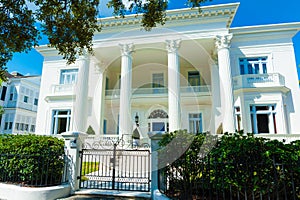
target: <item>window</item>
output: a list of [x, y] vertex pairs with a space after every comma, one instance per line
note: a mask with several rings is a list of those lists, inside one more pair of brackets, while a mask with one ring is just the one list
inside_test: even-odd
[[236, 125], [236, 129], [237, 131], [241, 131], [242, 130], [241, 117], [241, 112], [240, 107], [235, 107], [235, 115]]
[[192, 133], [199, 133], [203, 132], [202, 121], [202, 113], [192, 113], [194, 114], [189, 114], [189, 132]]
[[9, 122], [8, 125], [8, 129], [11, 130], [13, 125], [13, 122]]
[[2, 88], [1, 96], [1, 100], [4, 101], [5, 99], [7, 88], [8, 87], [4, 86]]
[[108, 90], [109, 90], [109, 79], [110, 78], [106, 77], [105, 85], [105, 89]]
[[12, 101], [13, 99], [13, 95], [14, 97], [13, 93], [10, 93], [10, 95], [9, 100]]
[[60, 80], [60, 84], [72, 84], [76, 83], [78, 74], [78, 69], [68, 69], [64, 70], [61, 70]]
[[71, 110], [53, 110], [52, 125], [52, 134], [58, 134], [69, 131], [70, 127], [71, 115]]
[[30, 132], [35, 132], [35, 125], [31, 125]]
[[24, 131], [24, 123], [21, 123], [20, 125], [20, 129], [18, 130]]
[[107, 132], [107, 120], [104, 119], [103, 124], [103, 134], [106, 134]]
[[265, 57], [260, 57], [258, 58], [241, 58], [239, 59], [240, 67], [240, 73], [241, 75], [246, 74], [263, 74], [267, 73], [267, 58]]
[[29, 126], [28, 124], [25, 124], [24, 130], [26, 131], [30, 130], [29, 129], [28, 130]]
[[28, 96], [24, 96], [23, 102], [24, 101], [26, 103], [28, 103]]
[[34, 100], [34, 105], [37, 106], [38, 104], [38, 99], [36, 97]]
[[277, 133], [276, 122], [276, 112], [275, 110], [276, 106], [274, 105], [251, 105], [250, 108], [251, 118], [252, 132], [256, 134], [259, 133]]
[[15, 126], [15, 130], [19, 130], [20, 126], [19, 128], [20, 124], [18, 123], [16, 123]]
[[[164, 87], [164, 74], [162, 73], [153, 73], [152, 76], [152, 88], [154, 88], [153, 91], [153, 93], [162, 93], [165, 91], [162, 88]], [[159, 89], [160, 87], [161, 89]]]
[[200, 86], [200, 75], [199, 71], [191, 71], [189, 72], [188, 73], [188, 82], [190, 86]]
[[155, 110], [150, 114], [148, 118], [149, 120], [148, 127], [148, 131], [151, 132], [157, 131], [158, 132], [167, 132], [169, 131], [168, 114], [164, 111], [160, 109], [156, 109], [158, 110]]

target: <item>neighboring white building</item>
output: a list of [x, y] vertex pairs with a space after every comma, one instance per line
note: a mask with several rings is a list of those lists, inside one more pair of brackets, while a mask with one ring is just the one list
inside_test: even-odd
[[24, 76], [18, 73], [7, 74], [8, 81], [2, 83], [0, 94], [0, 104], [4, 109], [4, 113], [1, 117], [0, 122], [0, 133], [35, 133], [36, 125], [36, 119], [40, 86], [41, 76]]
[[57, 134], [67, 131], [86, 131], [90, 125], [97, 134], [131, 134], [135, 128], [135, 116], [139, 116], [139, 129], [143, 137], [147, 138], [147, 132], [160, 132], [186, 129], [190, 132], [231, 132], [242, 129], [246, 132], [300, 134], [300, 95], [292, 37], [300, 30], [300, 23], [292, 23], [229, 28], [238, 8], [238, 3], [227, 4], [203, 7], [200, 14], [197, 9], [184, 9], [168, 11], [166, 24], [149, 32], [140, 29], [140, 17], [128, 16], [124, 19], [108, 18], [100, 19], [103, 26], [101, 33], [96, 33], [93, 41], [95, 54], [80, 57], [75, 64], [67, 65], [55, 49], [42, 46], [37, 49], [44, 57], [40, 97], [37, 119], [37, 134]]

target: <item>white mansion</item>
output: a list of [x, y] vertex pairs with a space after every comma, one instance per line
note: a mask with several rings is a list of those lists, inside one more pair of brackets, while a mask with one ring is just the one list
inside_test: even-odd
[[99, 20], [103, 24], [102, 32], [95, 34], [93, 43], [95, 54], [80, 57], [74, 64], [69, 65], [58, 55], [56, 50], [43, 46], [37, 49], [44, 57], [37, 121], [36, 134], [59, 134], [66, 131], [87, 131], [89, 126], [98, 134], [132, 134], [137, 127], [143, 139], [150, 132], [162, 132], [186, 129], [190, 132], [233, 132], [237, 130], [244, 130], [244, 132], [293, 134], [300, 133], [300, 96], [292, 38], [300, 29], [300, 23], [290, 23], [231, 28], [230, 26], [238, 8], [238, 3], [202, 7], [202, 13], [195, 9], [184, 9], [167, 11], [167, 23], [148, 32], [140, 27], [140, 18], [133, 15], [122, 19], [112, 17]]

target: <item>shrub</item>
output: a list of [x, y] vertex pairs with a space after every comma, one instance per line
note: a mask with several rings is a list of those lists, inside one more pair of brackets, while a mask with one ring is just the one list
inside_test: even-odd
[[[185, 131], [179, 131], [174, 133], [166, 134], [160, 142], [161, 148], [159, 151], [159, 162], [164, 163], [161, 167], [166, 166], [164, 172], [167, 177], [169, 187], [167, 192], [173, 197], [183, 199], [190, 199], [202, 197], [227, 198], [237, 197], [235, 198], [245, 197], [245, 199], [265, 199], [269, 197], [286, 198], [290, 199], [294, 197], [299, 193], [300, 175], [300, 140], [289, 144], [285, 144], [276, 140], [271, 140], [259, 137], [255, 137], [251, 134], [245, 135], [242, 133], [226, 134], [218, 139], [208, 134], [190, 134]], [[182, 152], [180, 157], [176, 161], [174, 154], [178, 148]], [[184, 148], [180, 148], [181, 144]]]
[[64, 141], [50, 136], [26, 135], [10, 135], [0, 135], [0, 181], [5, 182], [19, 183], [23, 185], [29, 185], [42, 186], [57, 185], [61, 183], [64, 164]]

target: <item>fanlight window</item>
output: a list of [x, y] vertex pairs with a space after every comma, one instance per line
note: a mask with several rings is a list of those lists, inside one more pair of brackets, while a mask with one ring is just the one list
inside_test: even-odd
[[160, 109], [156, 109], [158, 110], [155, 110], [150, 114], [148, 118], [150, 119], [163, 118], [168, 118], [168, 114], [164, 111]]

